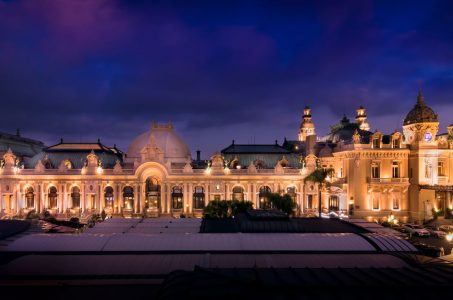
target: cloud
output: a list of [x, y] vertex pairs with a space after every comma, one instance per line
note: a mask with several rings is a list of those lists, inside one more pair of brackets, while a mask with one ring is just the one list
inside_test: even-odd
[[453, 25], [449, 14], [452, 4], [448, 1], [411, 3], [359, 2], [279, 2], [207, 1], [193, 5], [183, 1], [114, 1], [100, 0], [80, 1], [23, 0], [19, 1], [0, 1], [0, 99], [4, 113], [0, 121], [2, 131], [13, 131], [17, 128], [49, 143], [59, 139], [92, 140], [99, 137], [111, 144], [116, 143], [124, 149], [133, 138], [148, 128], [152, 120], [173, 122], [192, 147], [204, 147], [207, 152], [213, 152], [229, 143], [232, 138], [270, 142], [280, 137], [296, 138], [302, 108], [307, 104], [312, 106], [318, 133], [323, 134], [346, 113], [352, 119], [358, 105], [365, 105], [371, 124], [384, 131], [393, 131], [413, 105], [419, 86], [423, 87], [428, 103], [438, 110], [443, 125], [451, 121], [447, 112], [452, 103]]

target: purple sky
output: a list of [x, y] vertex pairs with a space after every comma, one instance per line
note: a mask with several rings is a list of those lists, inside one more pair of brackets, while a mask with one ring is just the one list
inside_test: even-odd
[[233, 138], [238, 143], [272, 143], [285, 137], [295, 140], [304, 105], [311, 105], [318, 134], [323, 134], [345, 114], [352, 120], [359, 104], [366, 107], [371, 127], [386, 132], [401, 128], [403, 117], [413, 106], [419, 87], [423, 88], [426, 101], [439, 115], [442, 133], [453, 118], [453, 1], [340, 1], [254, 1], [125, 1], [98, 0], [76, 1], [32, 0], [0, 0], [0, 96], [1, 106], [0, 131], [13, 132], [20, 127], [23, 135], [43, 140], [47, 144], [57, 143], [61, 137], [68, 141], [95, 141], [99, 136], [106, 145], [115, 143], [125, 151], [132, 139], [149, 128], [151, 121], [172, 122], [193, 151], [200, 147], [204, 157], [230, 144]]

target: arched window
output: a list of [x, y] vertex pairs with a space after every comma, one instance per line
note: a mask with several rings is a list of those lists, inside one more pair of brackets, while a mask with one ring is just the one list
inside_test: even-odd
[[49, 208], [53, 209], [57, 208], [57, 199], [58, 195], [57, 192], [57, 188], [55, 186], [51, 186], [53, 187], [50, 187], [48, 192]]
[[183, 194], [182, 189], [180, 186], [176, 186], [172, 188], [172, 208], [175, 209], [182, 209], [183, 205]]
[[158, 179], [153, 177], [151, 177], [146, 180], [146, 191], [145, 208], [147, 209], [151, 207], [156, 209], [160, 208], [161, 192], [161, 186]]
[[290, 196], [294, 203], [296, 202], [296, 196], [297, 196], [296, 192], [296, 188], [293, 186], [288, 186], [286, 190], [286, 194], [288, 194]]
[[75, 186], [71, 189], [71, 193], [72, 207], [75, 208], [79, 208], [80, 206], [80, 189], [76, 186]]
[[271, 192], [271, 191], [270, 187], [266, 186], [262, 186], [259, 190], [259, 208], [262, 209], [267, 209], [271, 208], [271, 206], [269, 202], [269, 195]]
[[244, 189], [242, 187], [238, 186], [237, 186], [235, 187], [234, 187], [232, 192], [233, 192], [232, 200], [244, 201]]
[[34, 189], [32, 187], [28, 187], [26, 190], [25, 194], [26, 202], [26, 207], [29, 208], [33, 208], [34, 206]]
[[329, 211], [339, 211], [339, 200], [338, 196], [330, 196], [329, 199]]
[[105, 189], [104, 198], [105, 196], [105, 206], [109, 208], [113, 207], [114, 199], [114, 191], [112, 187], [111, 186], [107, 186]]
[[134, 191], [132, 187], [131, 186], [127, 186], [123, 188], [123, 194], [124, 204], [124, 208], [129, 210], [133, 210], [134, 206]]
[[193, 203], [194, 209], [203, 209], [204, 207], [204, 201], [205, 197], [204, 190], [202, 186], [196, 186], [194, 189], [193, 199]]

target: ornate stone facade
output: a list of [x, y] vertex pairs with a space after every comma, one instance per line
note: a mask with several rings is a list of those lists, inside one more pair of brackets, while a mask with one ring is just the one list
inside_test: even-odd
[[210, 201], [217, 199], [251, 200], [255, 207], [263, 207], [268, 192], [288, 193], [297, 204], [297, 215], [316, 214], [318, 202], [318, 185], [308, 182], [304, 184], [304, 178], [317, 167], [335, 169], [334, 176], [329, 179], [329, 185], [321, 191], [323, 212], [333, 211], [356, 217], [381, 218], [392, 214], [403, 219], [421, 220], [431, 217], [432, 210], [452, 208], [453, 174], [453, 126], [448, 126], [448, 133], [438, 135], [437, 115], [428, 107], [420, 93], [416, 105], [404, 120], [403, 131], [386, 135], [378, 131], [371, 132], [364, 107], [357, 109], [356, 122], [352, 123], [345, 117], [325, 136], [317, 137], [310, 109], [306, 106], [297, 140], [265, 145], [240, 145], [233, 143], [207, 160], [191, 159], [189, 148], [175, 132], [171, 124], [152, 124], [150, 130], [137, 137], [131, 144], [127, 152], [123, 153], [115, 147], [108, 147], [100, 143], [61, 143], [44, 149], [33, 157], [17, 157], [11, 149], [4, 153], [0, 172], [0, 208], [2, 216], [24, 215], [33, 209], [39, 212], [46, 210], [60, 216], [79, 216], [102, 211], [127, 217], [145, 215], [151, 217], [166, 216], [201, 216], [203, 207]]

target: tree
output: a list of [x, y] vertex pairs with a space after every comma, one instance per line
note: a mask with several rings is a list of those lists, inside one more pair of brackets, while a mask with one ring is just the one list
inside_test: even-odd
[[249, 201], [229, 200], [213, 200], [208, 203], [203, 210], [203, 218], [230, 218], [235, 216], [248, 210], [253, 208], [253, 204]]
[[268, 196], [268, 200], [271, 206], [272, 207], [281, 211], [289, 215], [293, 214], [296, 204], [293, 200], [290, 195], [287, 194], [281, 195], [278, 193], [270, 193]]
[[317, 167], [311, 174], [304, 178], [304, 183], [308, 182], [312, 182], [317, 184], [318, 186], [318, 207], [319, 217], [321, 217], [321, 192], [322, 188], [328, 185], [329, 183], [327, 179], [332, 177], [334, 173], [334, 169], [328, 168], [326, 169]]

